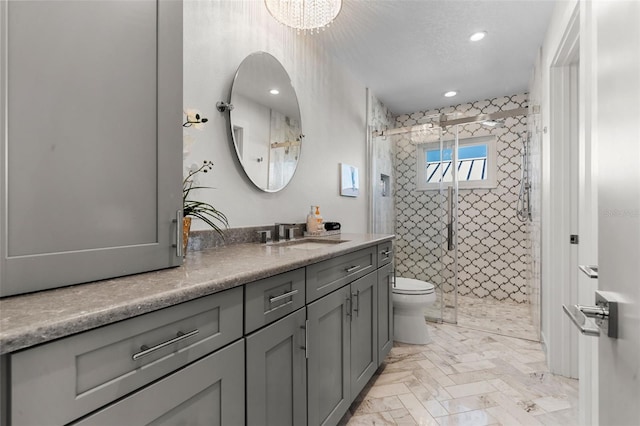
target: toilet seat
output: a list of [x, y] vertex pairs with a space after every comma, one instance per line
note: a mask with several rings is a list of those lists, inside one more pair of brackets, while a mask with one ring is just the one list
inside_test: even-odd
[[396, 294], [415, 295], [422, 295], [431, 294], [435, 292], [435, 288], [433, 284], [423, 281], [415, 279], [409, 278], [397, 277], [395, 280], [395, 284], [392, 288], [392, 292]]

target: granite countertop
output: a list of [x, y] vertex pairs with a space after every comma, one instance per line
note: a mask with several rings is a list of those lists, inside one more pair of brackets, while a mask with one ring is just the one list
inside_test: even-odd
[[162, 270], [0, 299], [0, 354], [8, 353], [177, 304], [301, 267], [356, 250], [392, 240], [395, 236], [383, 234], [342, 234], [322, 239], [338, 239], [346, 241], [311, 249], [295, 248], [286, 245], [242, 244], [188, 253], [183, 266]]

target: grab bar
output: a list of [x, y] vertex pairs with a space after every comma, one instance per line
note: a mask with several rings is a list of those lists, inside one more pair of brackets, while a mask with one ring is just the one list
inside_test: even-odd
[[449, 186], [448, 188], [447, 211], [448, 218], [447, 229], [447, 250], [449, 251], [453, 250], [453, 187]]

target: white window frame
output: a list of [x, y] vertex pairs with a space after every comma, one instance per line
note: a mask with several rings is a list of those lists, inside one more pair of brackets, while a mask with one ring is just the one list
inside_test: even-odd
[[[482, 136], [469, 138], [459, 139], [459, 147], [487, 144], [487, 161], [486, 166], [487, 178], [483, 180], [458, 181], [458, 189], [491, 189], [497, 187], [497, 167], [496, 136]], [[426, 175], [426, 151], [440, 150], [440, 141], [416, 145], [416, 164], [417, 168], [416, 173], [416, 189], [420, 191], [436, 190], [440, 190], [440, 182], [436, 182], [428, 183]], [[443, 141], [443, 146], [453, 146], [453, 139]], [[452, 163], [457, 165], [457, 152], [453, 153]], [[444, 188], [452, 186], [453, 182], [448, 182], [443, 184]]]

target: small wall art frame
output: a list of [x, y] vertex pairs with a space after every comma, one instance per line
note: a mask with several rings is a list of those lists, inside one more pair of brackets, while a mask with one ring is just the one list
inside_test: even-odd
[[358, 168], [354, 166], [342, 163], [340, 165], [340, 172], [341, 176], [340, 181], [340, 195], [350, 197], [357, 197], [359, 194], [359, 177]]

